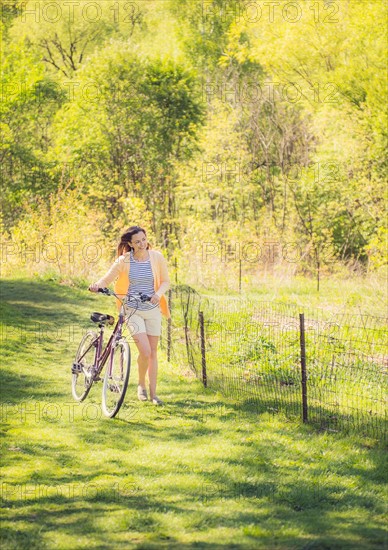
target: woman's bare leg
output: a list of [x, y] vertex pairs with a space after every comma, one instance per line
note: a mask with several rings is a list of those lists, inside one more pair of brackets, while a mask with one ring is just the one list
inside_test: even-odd
[[156, 395], [157, 376], [158, 370], [157, 347], [158, 346], [159, 336], [154, 336], [148, 335], [148, 338], [150, 350], [150, 356], [148, 362], [148, 371], [150, 394], [150, 398], [153, 399]]
[[133, 340], [134, 340], [139, 352], [139, 355], [137, 360], [138, 366], [138, 371], [139, 383], [145, 390], [146, 384], [145, 377], [148, 369], [151, 356], [151, 349], [149, 341], [149, 338], [146, 333], [140, 333], [133, 336]]

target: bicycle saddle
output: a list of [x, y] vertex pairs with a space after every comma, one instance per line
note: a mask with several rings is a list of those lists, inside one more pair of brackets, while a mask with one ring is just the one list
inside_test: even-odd
[[101, 323], [103, 324], [108, 323], [109, 325], [113, 325], [115, 320], [113, 316], [96, 312], [92, 312], [90, 319], [94, 322], [97, 323]]

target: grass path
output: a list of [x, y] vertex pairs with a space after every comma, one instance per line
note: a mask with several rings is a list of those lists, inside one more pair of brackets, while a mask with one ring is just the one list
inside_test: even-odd
[[383, 548], [386, 541], [384, 530], [384, 452], [369, 441], [325, 433], [320, 434], [278, 416], [260, 415], [239, 409], [234, 402], [203, 388], [200, 383], [166, 362], [161, 354], [159, 393], [168, 404], [161, 409], [135, 399], [136, 377], [132, 376], [125, 406], [116, 420], [102, 418], [100, 407], [100, 386], [95, 386], [86, 402], [78, 405], [71, 398], [69, 369], [81, 332], [88, 324], [90, 311], [114, 311], [109, 299], [59, 285], [23, 279], [6, 280], [1, 283], [2, 311], [2, 363], [1, 367], [2, 413], [2, 548], [7, 549], [101, 549], [219, 549], [372, 549]]

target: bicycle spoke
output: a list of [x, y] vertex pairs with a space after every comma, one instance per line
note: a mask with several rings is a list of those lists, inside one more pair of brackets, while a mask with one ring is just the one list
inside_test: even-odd
[[116, 415], [124, 399], [128, 383], [130, 368], [130, 352], [128, 343], [123, 339], [120, 340], [112, 351], [109, 364], [107, 366], [104, 380], [102, 397], [104, 414], [107, 416], [112, 417]]
[[83, 401], [89, 393], [93, 381], [92, 370], [94, 366], [96, 353], [96, 345], [98, 337], [97, 333], [93, 331], [88, 331], [84, 335], [78, 348], [72, 369], [72, 393], [74, 398], [78, 401]]

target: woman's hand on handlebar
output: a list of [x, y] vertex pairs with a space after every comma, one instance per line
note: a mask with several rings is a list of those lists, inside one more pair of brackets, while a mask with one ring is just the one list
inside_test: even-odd
[[150, 303], [151, 303], [156, 305], [160, 303], [160, 297], [156, 294], [154, 294], [150, 299]]
[[94, 292], [98, 292], [99, 286], [98, 284], [94, 283], [92, 284], [88, 287], [88, 289], [89, 291]]

